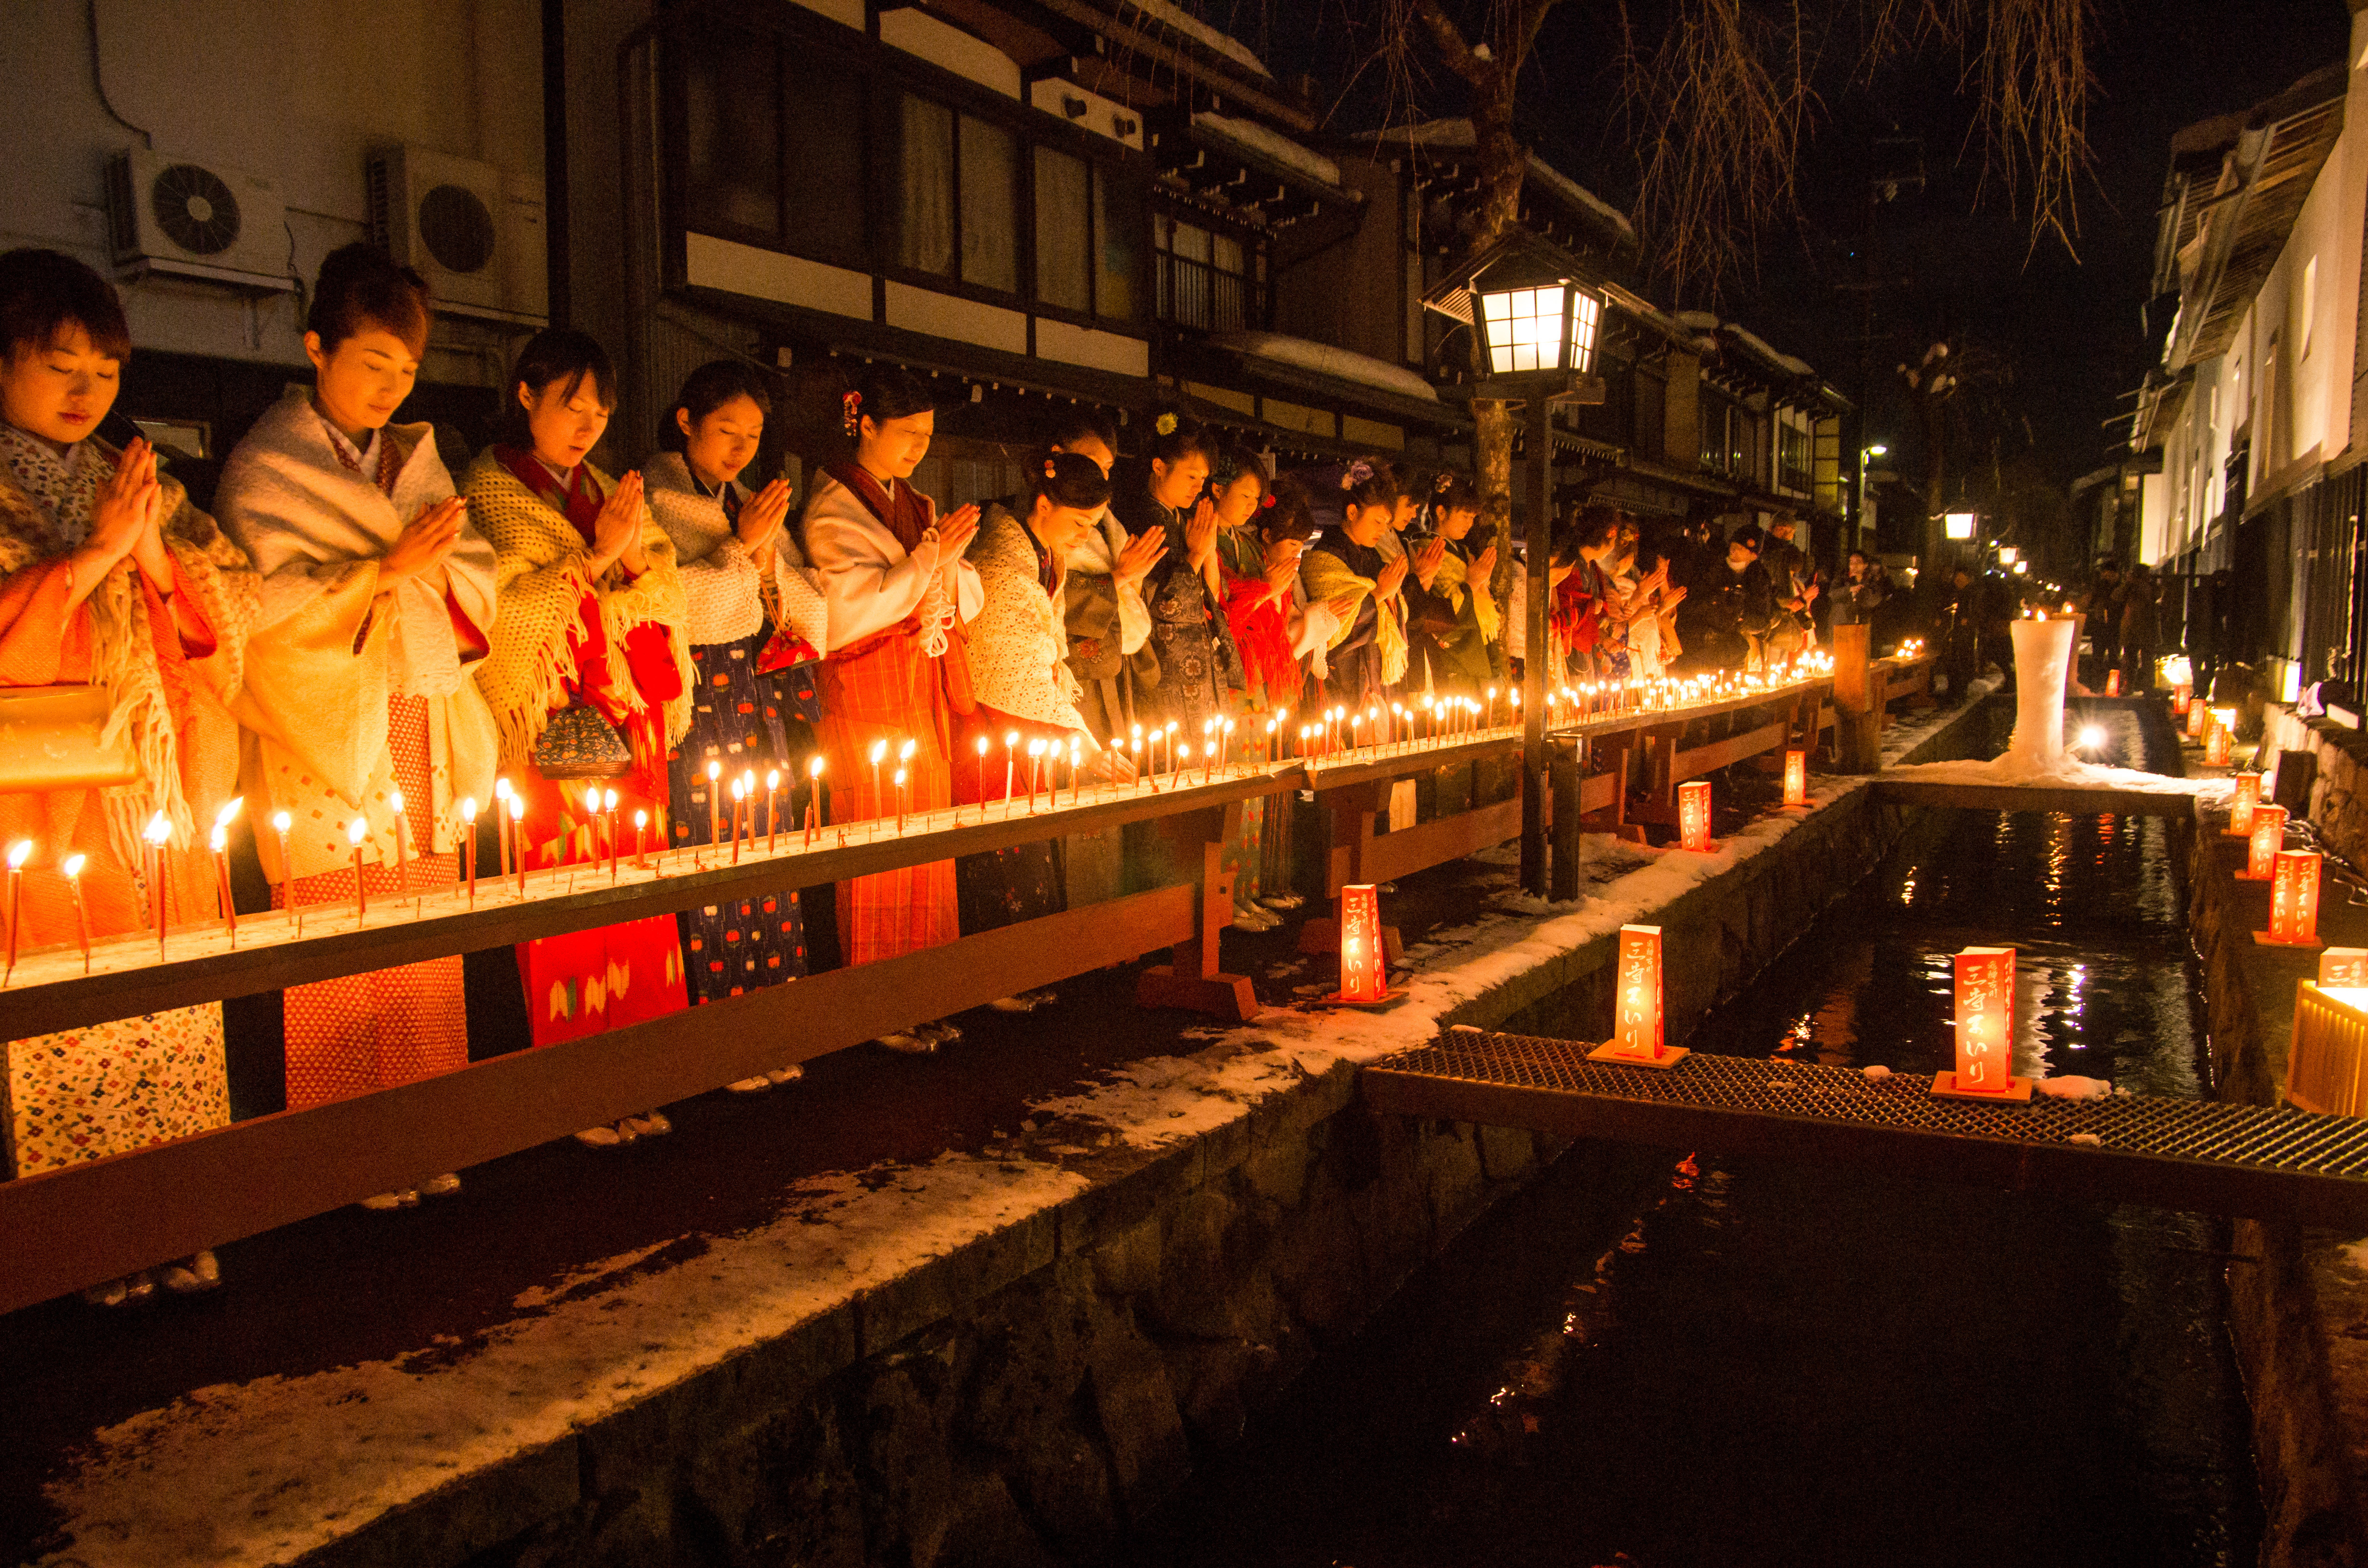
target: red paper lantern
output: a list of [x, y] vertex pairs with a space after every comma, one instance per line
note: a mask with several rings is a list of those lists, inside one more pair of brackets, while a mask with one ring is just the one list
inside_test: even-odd
[[2281, 850], [2276, 854], [2271, 890], [2269, 941], [2281, 945], [2317, 946], [2316, 926], [2321, 872], [2321, 856], [2317, 851]]
[[1621, 927], [1618, 948], [1614, 1045], [1622, 1054], [1646, 1059], [1658, 1058], [1664, 1050], [1661, 927], [1631, 925]]
[[1782, 804], [1786, 807], [1806, 807], [1805, 750], [1790, 749], [1785, 752]]
[[2260, 801], [2261, 777], [2258, 774], [2239, 774], [2232, 778], [2233, 791], [2228, 835], [2249, 837]]
[[2275, 859], [2283, 846], [2286, 808], [2273, 805], [2261, 805], [2255, 808], [2248, 849], [2248, 863], [2246, 870], [2238, 874], [2243, 880], [2266, 881], [2271, 878]]
[[2227, 729], [2215, 723], [2206, 736], [2205, 763], [2207, 767], [2228, 767], [2232, 761], [2232, 736]]
[[2174, 687], [2174, 700], [2173, 707], [2175, 716], [2185, 717], [2189, 712], [2192, 696], [2192, 688], [2191, 685], [2181, 684]]
[[2117, 668], [2108, 670], [2104, 695], [2110, 698], [2121, 696], [2121, 673]]
[[2323, 951], [2316, 983], [2322, 988], [2337, 987], [2354, 988], [2368, 987], [2368, 949], [2348, 948], [2329, 948]]
[[1681, 848], [1689, 851], [1708, 852], [1711, 848], [1711, 786], [1708, 780], [1695, 780], [1680, 784], [1678, 792], [1678, 809]]
[[2019, 1086], [2011, 1073], [2012, 1020], [2017, 954], [2012, 948], [1968, 948], [1954, 957], [1955, 1071], [1936, 1086], [1961, 1095], [2012, 1095]]
[[1387, 961], [1378, 913], [1377, 890], [1374, 884], [1346, 885], [1340, 889], [1340, 1001], [1350, 1003], [1379, 1003], [1387, 994]]
[[2208, 718], [2208, 710], [2201, 702], [2191, 702], [2186, 710], [2188, 737], [2201, 740], [2205, 733], [2204, 727]]

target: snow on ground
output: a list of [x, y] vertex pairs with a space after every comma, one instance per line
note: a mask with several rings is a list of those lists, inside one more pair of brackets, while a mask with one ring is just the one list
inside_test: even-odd
[[[804, 1179], [782, 1217], [741, 1233], [700, 1236], [597, 1262], [517, 1298], [518, 1320], [469, 1346], [427, 1345], [409, 1356], [305, 1376], [211, 1387], [97, 1433], [74, 1469], [48, 1488], [75, 1539], [69, 1562], [144, 1565], [287, 1562], [449, 1483], [552, 1442], [891, 1282], [917, 1261], [945, 1256], [1079, 1195], [1090, 1182], [1055, 1161], [1007, 1151]], [[1769, 850], [1802, 824], [1799, 812], [1748, 823], [1708, 854], [1646, 848], [1589, 835], [1585, 848], [1595, 892], [1576, 903], [1544, 904], [1506, 890], [1479, 921], [1417, 945], [1407, 1003], [1390, 1013], [1269, 1011], [1252, 1026], [1189, 1031], [1202, 1047], [1190, 1055], [1141, 1060], [1031, 1108], [1081, 1153], [1088, 1142], [1152, 1149], [1215, 1131], [1341, 1062], [1361, 1063], [1431, 1039], [1448, 1010], [1629, 922], [1644, 920], [1707, 880]], [[1954, 717], [1944, 711], [1888, 732], [1886, 764]], [[1829, 777], [1811, 792], [1817, 804], [1837, 801], [1867, 780]]]
[[2226, 779], [2176, 778], [2137, 770], [2084, 763], [2067, 754], [2051, 763], [2004, 756], [1989, 761], [1952, 761], [1886, 767], [1885, 776], [1896, 780], [1922, 783], [2088, 788], [2169, 795], [2198, 795], [2210, 798], [2226, 794], [2230, 787]]

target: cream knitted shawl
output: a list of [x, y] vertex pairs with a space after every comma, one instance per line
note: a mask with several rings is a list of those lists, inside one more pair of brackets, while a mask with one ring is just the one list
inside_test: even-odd
[[[1321, 602], [1346, 596], [1360, 601], [1372, 595], [1374, 581], [1356, 574], [1342, 559], [1327, 551], [1313, 550], [1303, 555], [1302, 573], [1310, 602]], [[1382, 684], [1392, 687], [1404, 677], [1409, 663], [1408, 644], [1399, 613], [1390, 604], [1377, 607], [1375, 637], [1382, 659]], [[1326, 644], [1326, 653], [1338, 646], [1354, 628], [1355, 606], [1332, 632]]]
[[[768, 615], [821, 653], [827, 644], [827, 607], [788, 526], [777, 532], [770, 551], [770, 580], [739, 542], [720, 498], [700, 493], [680, 454], [666, 451], [650, 460], [641, 470], [651, 511], [674, 545], [687, 604], [687, 636], [693, 645], [735, 642], [759, 631]], [[749, 493], [734, 481], [734, 488], [744, 505]]]
[[[609, 687], [632, 712], [643, 703], [632, 679], [623, 651], [627, 633], [643, 625], [664, 627], [679, 677], [679, 692], [665, 707], [665, 736], [670, 746], [689, 729], [696, 682], [686, 633], [687, 606], [674, 545], [644, 505], [641, 540], [649, 559], [649, 569], [630, 582], [615, 568], [596, 585], [584, 574], [588, 551], [574, 525], [520, 482], [488, 449], [474, 460], [461, 481], [472, 521], [494, 545], [499, 610], [488, 656], [477, 669], [477, 683], [495, 715], [506, 766], [529, 759], [553, 710], [566, 705], [566, 685], [581, 676], [571, 640], [585, 593], [597, 592]], [[605, 494], [613, 491], [614, 483], [595, 467], [590, 474]]]
[[[968, 628], [968, 654], [974, 693], [978, 702], [1017, 718], [1076, 732], [1089, 754], [1099, 747], [1076, 706], [1082, 690], [1065, 661], [1067, 647], [1061, 612], [1066, 595], [1059, 582], [1049, 597], [1041, 581], [1035, 547], [1022, 522], [1001, 504], [989, 505], [965, 557], [977, 571], [985, 602]], [[1065, 577], [1065, 563], [1055, 569]]]

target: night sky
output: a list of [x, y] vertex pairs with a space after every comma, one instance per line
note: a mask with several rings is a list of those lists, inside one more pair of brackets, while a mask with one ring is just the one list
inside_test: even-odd
[[[1978, 155], [1964, 153], [1968, 105], [1957, 90], [1958, 59], [1942, 51], [1889, 67], [1870, 84], [1850, 80], [1858, 51], [1856, 6], [1827, 5], [1817, 122], [1801, 165], [1801, 213], [1757, 236], [1757, 274], [1725, 290], [1715, 308], [1808, 360], [1848, 393], [1866, 389], [1867, 438], [1889, 443], [1903, 473], [1920, 473], [1918, 435], [1896, 393], [1896, 367], [1944, 335], [1991, 365], [1990, 392], [1965, 403], [1960, 437], [2051, 489], [2117, 457], [2104, 425], [2145, 372], [2141, 324], [2170, 134], [2181, 125], [2257, 103], [2344, 53], [2350, 21], [2342, 0], [2105, 0], [2092, 10], [2089, 58], [2096, 79], [2087, 119], [2093, 165], [2078, 189], [2078, 258], [2051, 238], [2032, 248], [2029, 223], [1993, 191], [1977, 207]], [[1541, 39], [1539, 84], [1525, 99], [1536, 143], [1550, 160], [1619, 205], [1633, 200], [1635, 165], [1627, 132], [1608, 111], [1620, 13], [1611, 0], [1562, 0]], [[1337, 83], [1348, 54], [1338, 0], [1203, 0], [1202, 14], [1267, 48], [1279, 74], [1306, 72]], [[1900, 280], [1875, 292], [1874, 331], [1861, 358], [1863, 293], [1839, 288], [1867, 277], [1868, 177], [1877, 157], [1914, 160], [1918, 143], [1927, 186], [1882, 208], [1874, 217], [1878, 277]], [[1452, 78], [1440, 76], [1429, 112], [1458, 113]], [[1375, 106], [1351, 99], [1333, 124], [1349, 130]], [[1645, 30], [1659, 19], [1654, 0], [1634, 0], [1630, 12]], [[1909, 145], [1877, 151], [1884, 136], [1909, 137]], [[1668, 281], [1656, 278], [1651, 293], [1668, 303]]]

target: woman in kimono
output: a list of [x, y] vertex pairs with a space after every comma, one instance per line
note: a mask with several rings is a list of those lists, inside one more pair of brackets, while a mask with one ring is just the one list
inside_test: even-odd
[[[330, 255], [314, 287], [304, 343], [316, 380], [268, 409], [230, 455], [216, 493], [222, 524], [261, 574], [261, 601], [235, 712], [243, 726], [242, 776], [248, 819], [259, 825], [284, 811], [292, 822], [284, 865], [277, 834], [255, 835], [277, 906], [290, 889], [299, 904], [351, 904], [358, 893], [350, 824], [362, 823], [360, 884], [371, 897], [393, 901], [401, 888], [396, 834], [402, 833], [411, 877], [427, 886], [452, 881], [458, 862], [459, 800], [490, 801], [496, 752], [494, 721], [465, 667], [484, 656], [495, 620], [494, 551], [468, 520], [427, 424], [390, 424], [416, 381], [430, 323], [425, 284], [374, 247], [357, 243]], [[455, 956], [291, 988], [284, 994], [287, 1106], [298, 1108], [457, 1069], [469, 1061], [461, 960]], [[412, 1189], [364, 1200], [382, 1210], [459, 1190], [450, 1172]]]
[[[646, 499], [675, 550], [684, 591], [694, 697], [689, 730], [668, 754], [672, 844], [696, 846], [712, 842], [708, 794], [712, 764], [719, 791], [746, 772], [784, 776], [780, 803], [791, 825], [800, 821], [797, 790], [817, 745], [813, 727], [820, 716], [815, 666], [826, 640], [826, 608], [786, 524], [792, 494], [785, 478], [752, 493], [738, 479], [757, 451], [771, 399], [758, 372], [738, 360], [716, 360], [689, 375], [661, 433], [662, 451], [641, 470]], [[807, 974], [809, 971], [800, 893], [782, 888], [678, 915], [689, 994], [696, 1006]], [[794, 1063], [732, 1084], [734, 1092], [756, 1093], [802, 1075]]]
[[1144, 590], [1152, 619], [1151, 645], [1157, 654], [1157, 687], [1153, 693], [1137, 692], [1137, 709], [1146, 730], [1173, 722], [1178, 744], [1198, 745], [1208, 721], [1225, 712], [1242, 684], [1239, 659], [1223, 608], [1225, 592], [1216, 548], [1220, 528], [1215, 506], [1203, 493], [1217, 447], [1202, 426], [1171, 412], [1157, 415], [1144, 483], [1113, 507], [1133, 538], [1160, 537], [1166, 555], [1146, 581]]
[[1474, 552], [1470, 540], [1481, 509], [1480, 497], [1469, 479], [1451, 472], [1439, 474], [1429, 509], [1431, 536], [1427, 544], [1413, 551], [1409, 589], [1410, 683], [1473, 696], [1498, 677], [1493, 645], [1497, 638], [1497, 617], [1489, 585], [1496, 559], [1493, 542]]
[[[1225, 622], [1240, 662], [1244, 684], [1218, 716], [1240, 726], [1236, 745], [1244, 756], [1263, 743], [1264, 728], [1298, 704], [1303, 685], [1294, 636], [1305, 617], [1297, 585], [1305, 532], [1260, 526], [1277, 516], [1274, 486], [1258, 453], [1237, 442], [1220, 446], [1207, 483], [1219, 527], [1217, 548]], [[1270, 929], [1281, 921], [1262, 902], [1269, 818], [1283, 833], [1291, 796], [1281, 793], [1243, 802], [1241, 837], [1227, 844], [1226, 856], [1235, 868], [1234, 925], [1248, 931]]]
[[1315, 542], [1304, 556], [1302, 576], [1310, 601], [1348, 600], [1352, 607], [1317, 653], [1315, 668], [1326, 702], [1359, 711], [1388, 703], [1390, 690], [1406, 676], [1408, 657], [1402, 587], [1411, 564], [1406, 553], [1385, 558], [1379, 546], [1396, 511], [1397, 485], [1383, 463], [1361, 458], [1341, 472], [1338, 483], [1341, 524]]
[[[164, 856], [168, 921], [211, 916], [217, 906], [206, 837], [235, 779], [237, 732], [222, 701], [237, 685], [256, 587], [245, 556], [159, 468], [144, 440], [115, 450], [94, 433], [114, 402], [131, 344], [116, 290], [81, 262], [53, 251], [24, 249], [0, 256], [0, 684], [3, 688], [96, 685], [125, 723], [139, 775], [129, 783], [0, 790], [0, 845], [32, 844], [17, 896], [18, 949], [70, 945], [80, 939], [71, 862], [90, 936], [139, 932], [153, 906], [141, 830], [160, 815], [171, 832]], [[227, 1125], [230, 1116], [221, 1005], [211, 1003], [7, 1042], [0, 1097], [8, 1175], [31, 1175]], [[109, 1307], [166, 1289], [191, 1293], [220, 1282], [214, 1256], [204, 1251], [177, 1265], [94, 1288], [87, 1299]]]
[[[894, 814], [894, 771], [905, 771], [907, 807], [924, 812], [951, 805], [954, 726], [974, 708], [963, 640], [984, 600], [977, 573], [963, 557], [978, 528], [978, 507], [965, 505], [944, 518], [908, 482], [934, 438], [934, 405], [912, 376], [894, 367], [876, 366], [841, 399], [848, 455], [826, 466], [810, 493], [803, 520], [803, 544], [827, 601], [827, 646], [819, 676], [833, 821], [848, 823]], [[839, 883], [837, 908], [843, 956], [848, 964], [873, 962], [953, 941], [959, 933], [954, 862], [946, 859]], [[892, 1050], [924, 1053], [959, 1033], [942, 1021], [882, 1039]], [[876, 786], [872, 763], [875, 746], [883, 753]]]
[[[1068, 667], [1063, 618], [1067, 559], [1098, 525], [1111, 487], [1098, 463], [1082, 454], [1050, 452], [1031, 465], [1029, 489], [987, 506], [967, 556], [980, 581], [983, 606], [969, 629], [968, 657], [975, 708], [958, 723], [954, 751], [953, 800], [1024, 810], [1039, 747], [1052, 760], [1052, 775], [1067, 780], [1073, 756], [1077, 769], [1110, 777], [1118, 754], [1103, 749], [1079, 710], [1080, 686]], [[962, 932], [971, 934], [1061, 912], [1065, 907], [1061, 840], [1053, 839], [962, 858], [956, 862]], [[1028, 1011], [1053, 998], [1042, 992], [999, 999], [996, 1006], [1006, 1011]], [[1008, 803], [1004, 788], [1008, 756], [1014, 783]]]
[[[689, 727], [692, 687], [684, 592], [672, 543], [644, 505], [638, 473], [613, 482], [587, 460], [606, 431], [617, 390], [608, 355], [585, 333], [555, 327], [537, 334], [522, 349], [509, 381], [513, 439], [481, 452], [462, 480], [472, 516], [494, 547], [500, 607], [489, 653], [476, 677], [499, 727], [503, 763], [525, 805], [517, 840], [529, 869], [603, 858], [614, 835], [643, 814], [664, 843], [670, 795], [666, 755]], [[534, 1044], [550, 1045], [663, 1016], [687, 1006], [677, 920], [669, 914], [525, 943], [518, 950]], [[604, 1147], [671, 1130], [660, 1111], [577, 1132], [579, 1142]], [[590, 790], [601, 791], [602, 812], [591, 810]]]
[[[1124, 738], [1137, 722], [1134, 696], [1139, 686], [1147, 691], [1156, 681], [1157, 655], [1147, 648], [1152, 619], [1143, 597], [1143, 583], [1166, 552], [1165, 537], [1151, 535], [1133, 540], [1105, 505], [1066, 560], [1064, 617], [1069, 668], [1081, 685], [1080, 710], [1095, 738], [1106, 746]], [[1051, 433], [1051, 451], [1088, 457], [1109, 476], [1116, 465], [1116, 426], [1101, 411], [1078, 404]]]

